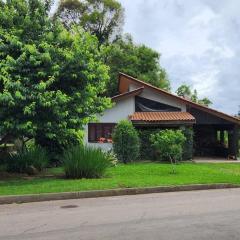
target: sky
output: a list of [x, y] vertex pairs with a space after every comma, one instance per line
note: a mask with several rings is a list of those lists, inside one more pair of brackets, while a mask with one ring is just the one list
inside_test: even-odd
[[132, 35], [136, 43], [144, 44], [156, 50], [161, 53], [160, 63], [166, 70], [171, 81], [172, 91], [176, 91], [177, 87], [183, 84], [187, 84], [198, 91], [200, 97], [207, 97], [211, 99], [213, 103], [212, 107], [230, 114], [237, 114], [240, 103], [240, 18], [239, 10], [240, 8], [240, 0], [120, 0], [125, 10], [125, 22], [123, 31]]

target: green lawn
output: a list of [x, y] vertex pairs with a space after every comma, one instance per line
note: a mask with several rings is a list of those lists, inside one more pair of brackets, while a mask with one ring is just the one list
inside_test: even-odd
[[[123, 165], [121, 164], [108, 170], [104, 178], [100, 179], [67, 180], [62, 177], [63, 170], [60, 168], [49, 169], [45, 174], [45, 176], [33, 177], [35, 178], [27, 177], [21, 177], [17, 176], [4, 179], [4, 177], [0, 177], [0, 195], [12, 195], [41, 193], [60, 192], [107, 189], [120, 188], [141, 187], [152, 186], [175, 185], [210, 183], [229, 183], [240, 184], [240, 164], [217, 164], [203, 163], [199, 164], [189, 163], [183, 163], [176, 166], [177, 174], [171, 174], [171, 167], [169, 164], [151, 163], [134, 163], [136, 164]], [[53, 173], [53, 177], [47, 176]]]

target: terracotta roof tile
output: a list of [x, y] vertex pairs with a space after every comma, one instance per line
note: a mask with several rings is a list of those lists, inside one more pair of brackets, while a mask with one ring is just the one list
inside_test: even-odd
[[190, 113], [186, 112], [135, 112], [134, 114], [129, 116], [129, 119], [132, 121], [139, 121], [152, 122], [171, 121], [189, 121], [195, 123], [195, 119]]

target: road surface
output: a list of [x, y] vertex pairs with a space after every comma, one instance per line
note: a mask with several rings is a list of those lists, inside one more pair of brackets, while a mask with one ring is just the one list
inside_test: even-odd
[[183, 240], [199, 240], [208, 239], [225, 240], [240, 239], [240, 189], [229, 189], [225, 190], [218, 190], [165, 193], [144, 195], [113, 197], [90, 199], [70, 200], [35, 203], [6, 205], [0, 205], [0, 240], [6, 240], [10, 239], [17, 240], [63, 240], [153, 240], [174, 240], [178, 239]]

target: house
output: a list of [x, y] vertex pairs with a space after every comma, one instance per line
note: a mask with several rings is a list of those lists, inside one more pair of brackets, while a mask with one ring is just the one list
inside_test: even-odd
[[[112, 147], [111, 138], [111, 134], [115, 125], [121, 120], [126, 119], [133, 122], [134, 127], [148, 129], [157, 128], [161, 129], [168, 128], [178, 128], [182, 126], [186, 126], [193, 127], [194, 133], [194, 156], [204, 156], [208, 157], [213, 156], [224, 157], [233, 156], [237, 156], [238, 146], [238, 135], [240, 123], [240, 119], [196, 103], [163, 90], [120, 72], [119, 77], [119, 95], [112, 97], [112, 101], [116, 104], [110, 109], [106, 110], [97, 123], [89, 123], [86, 129], [85, 140], [86, 144], [100, 147], [104, 149], [109, 149]], [[102, 143], [98, 142], [102, 139]]]

